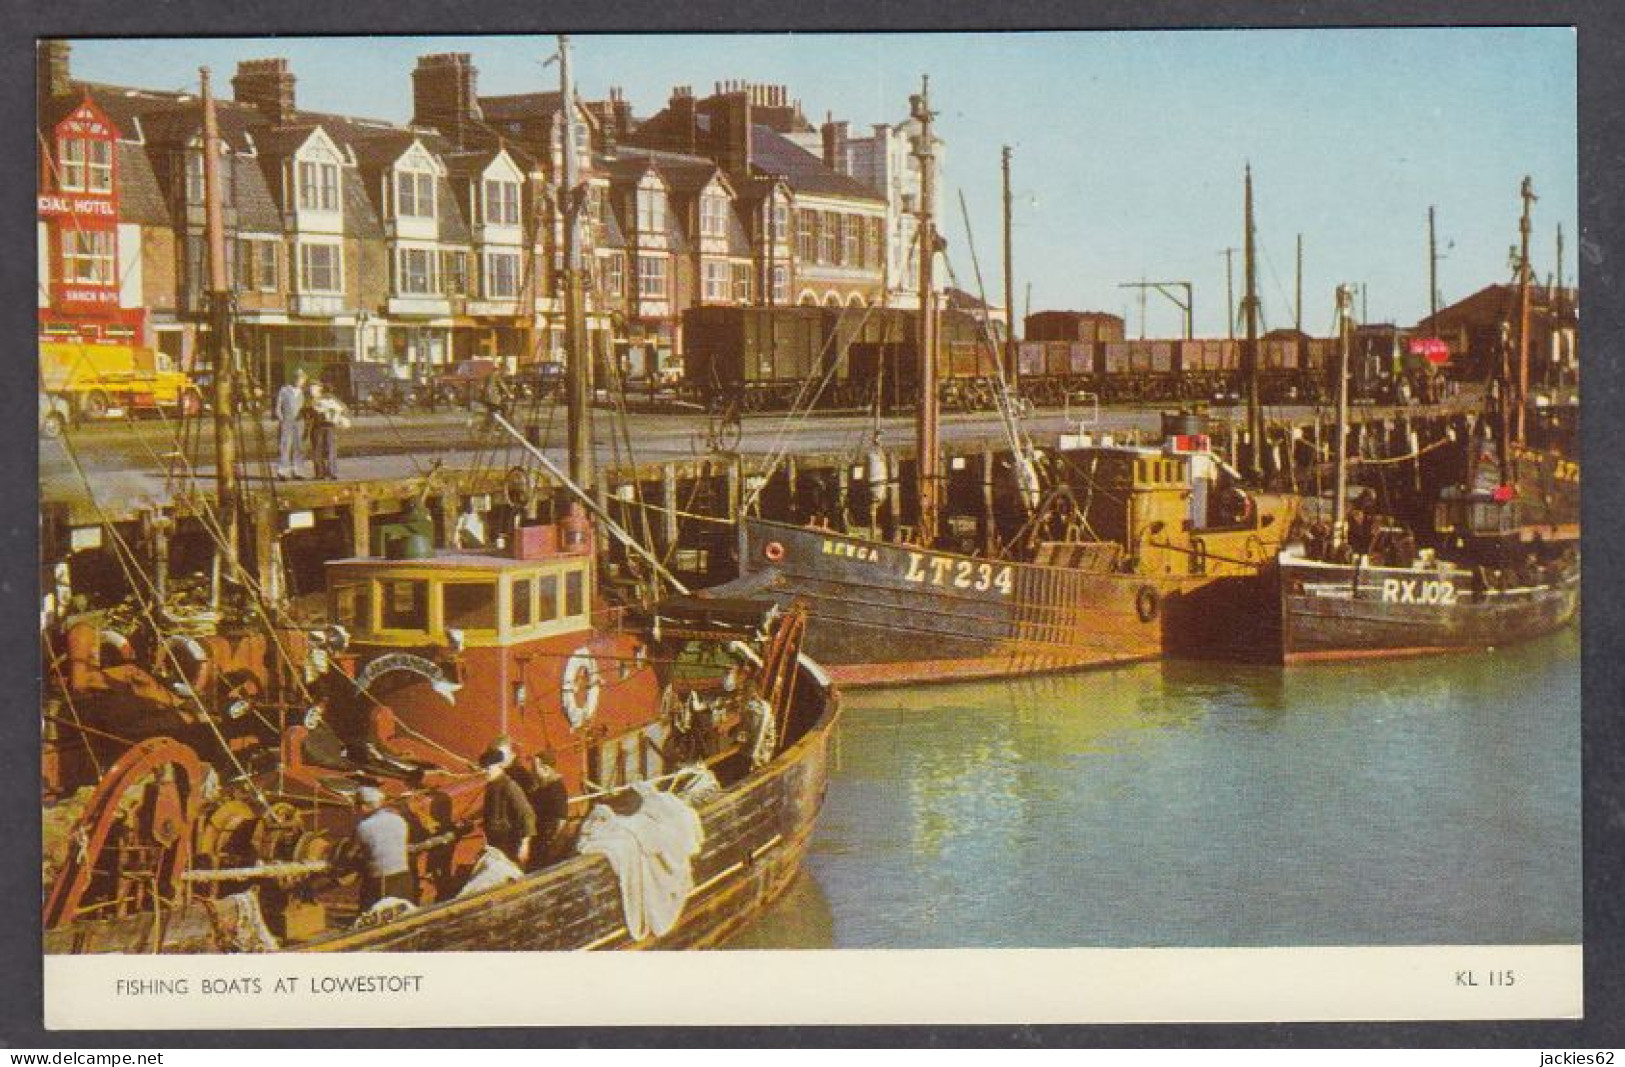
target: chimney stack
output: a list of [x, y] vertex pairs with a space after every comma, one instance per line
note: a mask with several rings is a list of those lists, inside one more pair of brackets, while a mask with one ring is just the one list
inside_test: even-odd
[[285, 58], [240, 61], [232, 83], [234, 98], [237, 102], [252, 106], [274, 125], [283, 125], [293, 121], [295, 112], [295, 79]]
[[849, 124], [845, 121], [835, 122], [827, 112], [826, 119], [821, 128], [823, 155], [825, 166], [840, 173], [845, 173], [842, 146], [847, 139]]
[[696, 155], [699, 150], [699, 140], [695, 98], [691, 86], [679, 86], [674, 88], [668, 107], [672, 119], [671, 150]]
[[68, 40], [46, 39], [40, 43], [38, 52], [37, 87], [40, 96], [45, 99], [66, 94], [72, 90], [70, 61], [71, 45]]
[[712, 132], [715, 157], [724, 171], [732, 175], [743, 175], [749, 172], [752, 159], [752, 139], [753, 107], [750, 92], [737, 82], [737, 86], [715, 100], [716, 106], [712, 112]]
[[477, 96], [477, 72], [468, 53], [442, 53], [420, 56], [413, 74], [413, 125], [433, 128], [463, 148], [471, 136], [473, 125], [483, 119]]

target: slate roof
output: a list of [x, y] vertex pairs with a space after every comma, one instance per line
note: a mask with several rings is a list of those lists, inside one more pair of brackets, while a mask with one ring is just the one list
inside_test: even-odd
[[344, 218], [346, 233], [363, 238], [383, 238], [384, 232], [378, 210], [368, 195], [362, 178], [352, 170], [342, 169], [344, 192]]
[[148, 156], [142, 146], [121, 141], [117, 146], [119, 174], [119, 213], [122, 221], [155, 226], [167, 225], [171, 222], [168, 206]]
[[822, 159], [766, 126], [755, 123], [752, 127], [752, 168], [755, 172], [782, 175], [794, 191], [881, 203], [885, 203], [885, 198], [857, 180], [826, 167]]
[[554, 91], [477, 97], [483, 118], [487, 122], [504, 122], [549, 118], [559, 111], [560, 93]]
[[618, 161], [625, 161], [626, 172], [653, 169], [659, 173], [670, 187], [686, 193], [694, 193], [706, 185], [721, 171], [716, 163], [708, 157], [674, 153], [642, 148], [620, 148], [617, 154]]
[[284, 226], [281, 214], [265, 172], [254, 158], [235, 154], [232, 158], [234, 170], [233, 178], [234, 200], [239, 230], [257, 232], [281, 232]]
[[460, 198], [455, 195], [451, 183], [442, 177], [436, 180], [436, 203], [439, 227], [439, 239], [443, 241], [467, 243], [472, 242], [472, 231], [463, 211], [464, 205]]

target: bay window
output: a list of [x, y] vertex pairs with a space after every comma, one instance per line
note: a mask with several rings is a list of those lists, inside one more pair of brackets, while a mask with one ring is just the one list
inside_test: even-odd
[[638, 256], [638, 295], [645, 299], [666, 299], [667, 293], [666, 259], [658, 256]]
[[397, 266], [397, 290], [404, 295], [431, 295], [438, 291], [435, 269], [437, 256], [432, 250], [408, 248], [399, 250]]
[[722, 302], [729, 299], [730, 279], [728, 265], [722, 262], [707, 261], [702, 264], [703, 298], [706, 302]]
[[519, 291], [520, 269], [520, 257], [517, 253], [489, 252], [485, 254], [485, 277], [484, 294], [487, 299], [497, 300], [517, 298]]
[[300, 292], [313, 293], [337, 293], [342, 291], [340, 248], [335, 244], [303, 243], [300, 247]]

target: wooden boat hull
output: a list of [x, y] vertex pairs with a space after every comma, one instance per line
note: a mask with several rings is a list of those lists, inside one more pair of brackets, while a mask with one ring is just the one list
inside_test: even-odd
[[1433, 572], [1394, 568], [1362, 568], [1357, 579], [1353, 566], [1284, 559], [1279, 564], [1281, 636], [1280, 661], [1290, 664], [1418, 655], [1498, 646], [1550, 633], [1571, 621], [1579, 608], [1580, 576], [1572, 573], [1549, 582], [1503, 589], [1475, 589], [1470, 572], [1454, 569]]
[[[381, 926], [330, 935], [302, 945], [287, 946], [290, 951], [515, 951], [706, 948], [720, 944], [787, 888], [798, 872], [826, 793], [832, 735], [839, 715], [838, 695], [806, 665], [799, 671], [797, 700], [787, 732], [795, 740], [768, 764], [698, 808], [706, 839], [694, 863], [695, 886], [675, 927], [663, 936], [633, 943], [625, 927], [618, 881], [607, 860], [600, 856], [577, 856], [513, 883], [469, 898], [429, 906]], [[46, 933], [45, 952], [152, 952], [196, 952], [222, 951], [204, 907], [195, 900], [186, 910], [163, 919], [161, 930], [149, 915], [116, 922], [83, 922]]]
[[714, 592], [771, 598], [785, 605], [799, 600], [810, 610], [804, 650], [846, 688], [1013, 676], [1124, 663], [1154, 658], [1163, 653], [1163, 605], [1167, 583], [1135, 575], [1049, 567], [922, 550], [820, 530], [747, 519], [743, 524], [740, 580]]

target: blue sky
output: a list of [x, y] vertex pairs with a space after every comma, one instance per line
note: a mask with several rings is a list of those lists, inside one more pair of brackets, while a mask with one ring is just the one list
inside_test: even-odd
[[[1328, 329], [1336, 283], [1365, 283], [1370, 319], [1410, 322], [1427, 313], [1426, 213], [1436, 205], [1441, 249], [1440, 288], [1446, 303], [1508, 276], [1507, 249], [1517, 240], [1518, 184], [1528, 173], [1538, 194], [1532, 258], [1539, 277], [1555, 271], [1555, 228], [1565, 229], [1567, 279], [1576, 272], [1576, 64], [1574, 34], [1566, 29], [1379, 29], [859, 35], [578, 36], [574, 43], [580, 91], [595, 98], [620, 85], [640, 116], [654, 113], [679, 83], [705, 94], [716, 81], [740, 79], [787, 84], [814, 123], [830, 112], [858, 127], [906, 117], [908, 95], [928, 72], [946, 151], [943, 225], [962, 287], [975, 289], [957, 193], [963, 189], [989, 295], [1000, 299], [999, 148], [1014, 147], [1017, 309], [1030, 282], [1032, 308], [1104, 308], [1139, 322], [1139, 298], [1117, 284], [1142, 278], [1192, 281], [1198, 334], [1224, 333], [1225, 247], [1242, 244], [1242, 170], [1253, 164], [1260, 250], [1259, 280], [1267, 326], [1291, 325], [1296, 234], [1305, 235], [1304, 324], [1315, 333]], [[551, 37], [77, 40], [72, 61], [77, 77], [157, 88], [195, 87], [197, 66], [211, 65], [224, 92], [239, 59], [284, 56], [293, 62], [299, 106], [399, 121], [411, 115], [410, 72], [418, 55], [449, 50], [472, 52], [482, 94], [556, 87]], [[1174, 307], [1154, 294], [1147, 306], [1151, 334], [1173, 334], [1181, 322]]]

